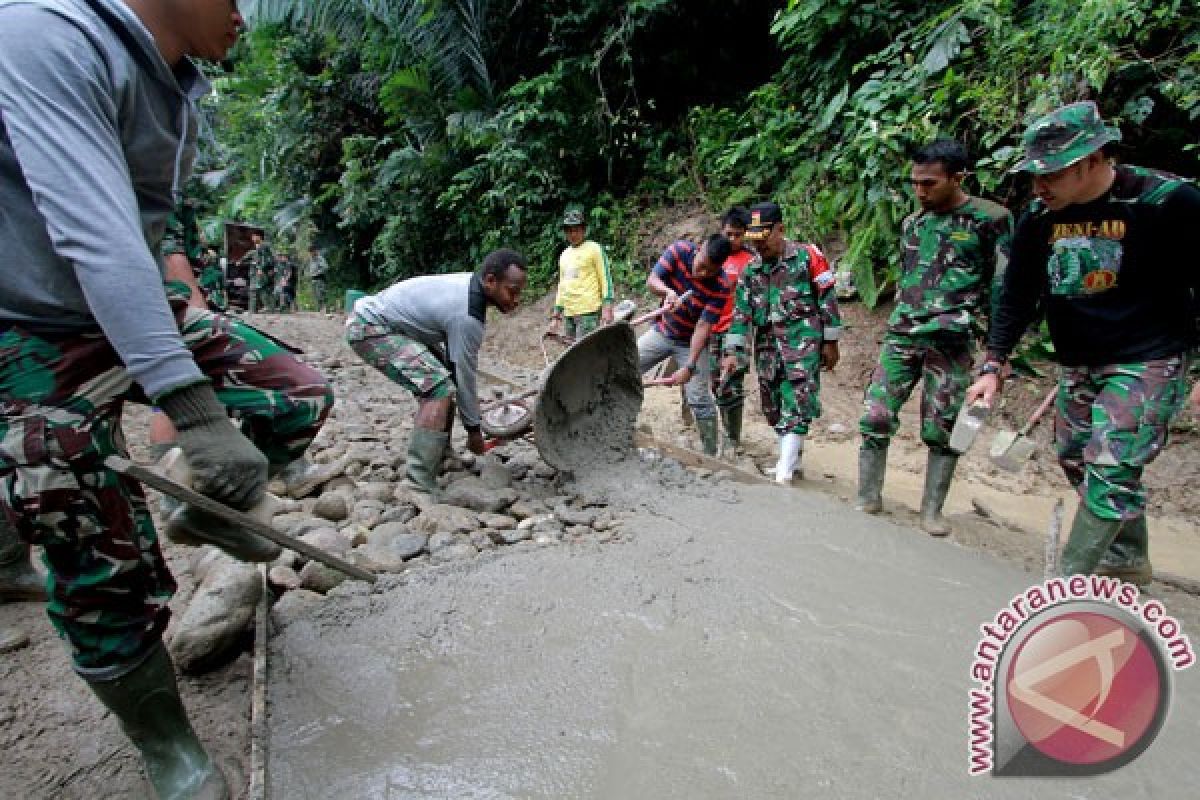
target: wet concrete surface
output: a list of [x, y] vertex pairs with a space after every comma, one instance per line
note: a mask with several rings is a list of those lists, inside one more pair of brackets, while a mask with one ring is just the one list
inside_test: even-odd
[[[737, 488], [738, 503], [642, 485], [656, 500], [640, 502], [623, 542], [508, 550], [459, 565], [415, 571], [387, 591], [329, 600], [272, 639], [268, 784], [270, 798], [612, 798], [1187, 798], [1200, 782], [1195, 743], [1200, 733], [1200, 669], [1175, 674], [1173, 709], [1156, 742], [1137, 761], [1105, 777], [1051, 780], [974, 778], [967, 775], [967, 698], [970, 664], [982, 624], [1032, 581], [1031, 576], [992, 558], [887, 522], [858, 515], [823, 494], [765, 486]], [[631, 487], [648, 479], [632, 468], [625, 477]]]

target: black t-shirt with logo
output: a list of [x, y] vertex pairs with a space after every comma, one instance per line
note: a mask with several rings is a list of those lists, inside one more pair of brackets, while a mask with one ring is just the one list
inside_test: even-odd
[[1012, 253], [989, 338], [989, 351], [1006, 357], [1011, 352], [1041, 303], [1060, 364], [1072, 366], [1092, 366], [1143, 361], [1177, 355], [1195, 346], [1200, 305], [1200, 189], [1176, 176], [1131, 166], [1118, 166], [1112, 188], [1097, 200], [1052, 211], [1036, 200], [1017, 222]]

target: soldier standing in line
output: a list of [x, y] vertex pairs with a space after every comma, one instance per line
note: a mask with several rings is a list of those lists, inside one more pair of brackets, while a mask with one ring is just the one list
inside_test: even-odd
[[839, 358], [838, 340], [842, 329], [834, 285], [835, 277], [821, 251], [813, 245], [786, 239], [781, 207], [770, 201], [751, 206], [747, 238], [754, 242], [760, 259], [746, 267], [737, 286], [733, 321], [725, 340], [723, 371], [731, 374], [747, 356], [747, 342], [752, 343], [764, 414], [780, 438], [780, 455], [774, 471], [777, 483], [789, 483], [800, 464], [804, 440], [812, 421], [820, 415], [820, 368], [833, 369]]
[[1011, 257], [989, 334], [987, 359], [966, 398], [992, 404], [1002, 387], [1002, 367], [1041, 304], [1060, 365], [1055, 436], [1060, 465], [1080, 500], [1061, 560], [1062, 575], [1097, 573], [1144, 585], [1151, 580], [1143, 470], [1165, 447], [1169, 423], [1187, 399], [1187, 372], [1200, 318], [1200, 274], [1194, 256], [1200, 244], [1200, 191], [1186, 179], [1139, 167], [1113, 164], [1103, 148], [1120, 139], [1120, 131], [1105, 124], [1093, 102], [1078, 102], [1060, 108], [1036, 120], [1023, 135], [1025, 156], [1016, 169], [1032, 173], [1035, 199], [1016, 224]]
[[272, 250], [265, 242], [261, 233], [255, 232], [252, 235], [253, 248], [242, 257], [248, 265], [249, 285], [249, 313], [255, 313], [260, 309], [265, 311], [271, 309], [273, 294], [274, 266], [274, 256]]
[[890, 318], [876, 368], [865, 391], [860, 430], [858, 509], [874, 514], [881, 512], [888, 446], [899, 425], [899, 412], [920, 379], [924, 381], [921, 406], [921, 438], [929, 449], [921, 507], [921, 527], [931, 535], [944, 536], [950, 532], [941, 513], [959, 456], [948, 448], [950, 434], [972, 376], [974, 337], [983, 333], [981, 318], [989, 312], [992, 285], [1005, 271], [1012, 232], [1012, 215], [997, 203], [966, 195], [961, 186], [969, 165], [967, 149], [957, 141], [941, 139], [916, 151], [911, 168], [911, 183], [921, 208], [902, 222], [898, 300]]

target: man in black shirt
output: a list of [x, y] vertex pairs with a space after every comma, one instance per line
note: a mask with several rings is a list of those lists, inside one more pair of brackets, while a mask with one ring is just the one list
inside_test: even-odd
[[1200, 279], [1194, 256], [1200, 246], [1200, 189], [1176, 176], [1132, 166], [1115, 166], [1101, 149], [1121, 137], [1119, 131], [1104, 124], [1093, 102], [1067, 104], [1036, 121], [1024, 134], [1025, 156], [1017, 169], [1032, 173], [1036, 199], [1018, 221], [1009, 265], [990, 332], [987, 359], [975, 384], [968, 390], [967, 401], [991, 403], [1001, 389], [1001, 368], [1041, 304], [1061, 366], [1057, 404], [1056, 441], [1060, 464], [1081, 498], [1062, 560], [1063, 575], [1096, 572], [1143, 584], [1151, 580], [1142, 473], [1166, 443], [1168, 422], [1186, 400], [1189, 353], [1196, 345]]

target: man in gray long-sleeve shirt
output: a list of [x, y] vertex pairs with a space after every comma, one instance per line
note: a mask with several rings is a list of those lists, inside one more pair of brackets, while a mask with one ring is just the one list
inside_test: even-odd
[[347, 323], [347, 342], [364, 360], [413, 393], [419, 403], [408, 453], [407, 478], [413, 486], [429, 493], [437, 490], [437, 477], [453, 421], [452, 408], [457, 397], [459, 411], [468, 434], [467, 448], [478, 455], [484, 452], [476, 384], [478, 350], [482, 342], [488, 304], [507, 314], [516, 309], [526, 282], [526, 261], [520, 253], [505, 248], [488, 253], [479, 272], [423, 276], [400, 282], [378, 294], [358, 299]]
[[[159, 243], [192, 165], [197, 131], [197, 101], [209, 87], [190, 57], [219, 61], [236, 41], [242, 21], [235, 2], [176, 3], [169, 0], [0, 0], [0, 391], [0, 557], [8, 557], [9, 542], [41, 545], [51, 576], [47, 613], [71, 652], [74, 666], [142, 754], [147, 776], [159, 797], [227, 798], [229, 785], [193, 732], [176, 688], [173, 666], [162, 641], [175, 584], [162, 553], [141, 485], [107, 467], [107, 457], [126, 453], [120, 422], [124, 401], [152, 399], [172, 421], [197, 490], [236, 508], [252, 507], [263, 494], [270, 464], [281, 468], [299, 456], [317, 433], [333, 402], [325, 379], [269, 338], [239, 323], [187, 304], [188, 287], [165, 282]], [[267, 561], [279, 554], [278, 546], [246, 531], [218, 523], [185, 504], [173, 513], [166, 532], [212, 543], [245, 560]]]

